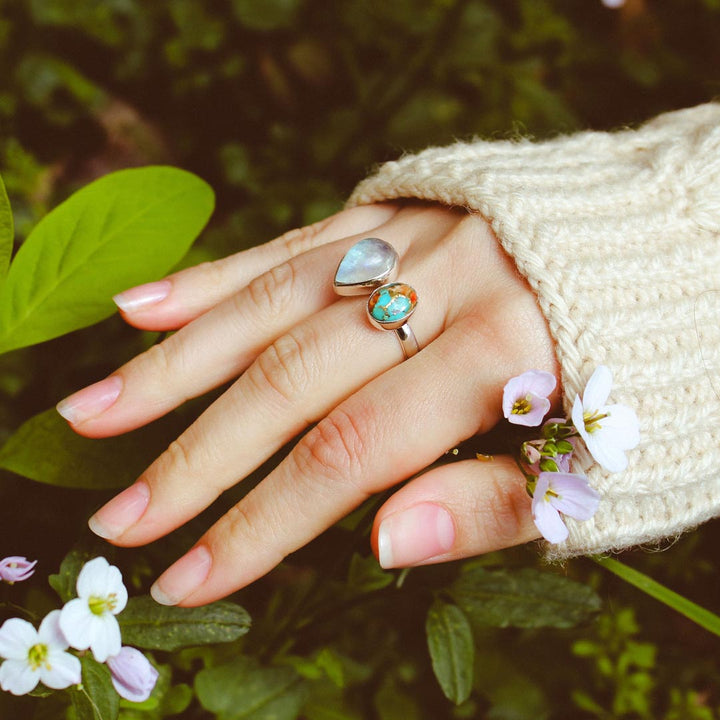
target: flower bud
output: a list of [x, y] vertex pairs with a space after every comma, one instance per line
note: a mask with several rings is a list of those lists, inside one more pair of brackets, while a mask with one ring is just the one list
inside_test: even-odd
[[148, 699], [156, 683], [159, 674], [142, 652], [132, 647], [123, 646], [118, 654], [107, 659], [107, 664], [111, 672], [113, 685], [120, 696], [132, 702], [142, 702]]
[[34, 572], [34, 568], [38, 561], [28, 561], [27, 558], [18, 556], [11, 556], [0, 560], [0, 579], [11, 584], [28, 579]]

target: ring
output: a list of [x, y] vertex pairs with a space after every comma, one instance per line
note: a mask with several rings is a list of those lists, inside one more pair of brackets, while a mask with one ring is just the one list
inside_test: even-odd
[[410, 358], [418, 352], [419, 348], [417, 340], [408, 322], [417, 305], [417, 293], [411, 286], [404, 283], [395, 282], [380, 286], [373, 291], [368, 299], [367, 308], [368, 319], [375, 328], [386, 330], [394, 330], [400, 342], [405, 358]]
[[367, 306], [367, 315], [372, 325], [378, 329], [394, 330], [400, 342], [405, 359], [414, 356], [419, 349], [417, 340], [407, 321], [417, 305], [417, 293], [410, 285], [398, 282], [390, 282], [396, 277], [399, 260], [396, 250], [388, 243], [378, 238], [364, 238], [350, 248], [340, 262], [336, 271], [333, 286], [336, 293], [345, 296], [359, 295], [370, 293]]

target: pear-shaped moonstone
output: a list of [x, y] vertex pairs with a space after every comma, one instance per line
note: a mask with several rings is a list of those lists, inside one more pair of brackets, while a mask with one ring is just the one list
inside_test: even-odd
[[334, 282], [335, 291], [341, 294], [359, 294], [363, 292], [368, 292], [391, 279], [397, 267], [398, 261], [398, 255], [392, 246], [379, 238], [365, 238], [352, 246], [341, 261], [337, 269]]

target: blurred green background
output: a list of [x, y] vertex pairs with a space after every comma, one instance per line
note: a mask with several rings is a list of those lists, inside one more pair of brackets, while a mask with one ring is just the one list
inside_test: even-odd
[[[213, 221], [184, 264], [220, 257], [337, 211], [355, 184], [379, 162], [422, 147], [475, 136], [502, 138], [528, 135], [540, 138], [586, 128], [611, 129], [643, 121], [661, 112], [707, 101], [720, 94], [720, 0], [628, 0], [617, 10], [594, 0], [15, 0], [0, 0], [0, 169], [15, 211], [18, 244], [46, 211], [92, 179], [119, 168], [159, 163], [173, 164], [199, 174], [214, 187], [219, 201]], [[517, 632], [499, 637], [488, 633], [478, 700], [446, 717], [531, 718], [718, 718], [718, 640], [580, 561], [578, 573], [611, 598], [604, 618], [581, 637]], [[94, 328], [4, 356], [0, 364], [0, 443], [22, 423], [72, 391], [104, 376], [157, 338], [127, 327], [116, 317]], [[75, 541], [88, 513], [102, 498], [33, 484], [4, 472], [0, 492], [2, 547], [14, 538], [12, 552], [45, 558], [47, 573]], [[628, 561], [710, 608], [720, 609], [720, 587], [716, 573], [717, 523], [711, 523], [662, 554], [634, 553]], [[427, 713], [439, 692], [412, 663], [424, 652], [421, 636], [395, 665], [395, 675], [376, 691], [402, 698], [393, 718], [443, 718], [448, 710]], [[132, 560], [147, 563], [141, 586], [177, 551], [151, 549]], [[272, 580], [243, 601], [258, 609], [276, 586]], [[571, 695], [579, 688], [602, 704], [593, 710]], [[400, 606], [397, 624], [413, 619], [413, 609]]]

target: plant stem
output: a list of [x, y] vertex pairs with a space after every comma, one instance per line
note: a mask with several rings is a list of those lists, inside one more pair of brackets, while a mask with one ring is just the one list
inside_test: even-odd
[[713, 634], [720, 636], [720, 616], [700, 606], [666, 587], [644, 574], [612, 558], [595, 556], [592, 560], [596, 563], [657, 600], [663, 603]]

